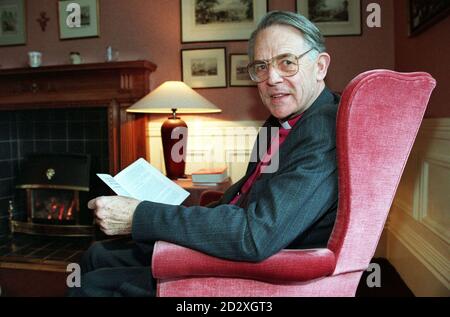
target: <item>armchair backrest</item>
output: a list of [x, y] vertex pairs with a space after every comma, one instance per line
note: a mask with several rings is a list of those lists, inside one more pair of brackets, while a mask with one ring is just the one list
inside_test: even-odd
[[337, 124], [337, 145], [339, 177], [339, 202], [337, 219], [327, 247], [337, 255], [337, 262], [333, 275], [347, 272], [362, 271], [367, 269], [378, 243], [402, 173], [419, 128], [432, 91], [437, 83], [428, 73], [401, 73], [385, 70], [376, 70], [360, 74], [348, 85], [343, 93], [338, 113]]

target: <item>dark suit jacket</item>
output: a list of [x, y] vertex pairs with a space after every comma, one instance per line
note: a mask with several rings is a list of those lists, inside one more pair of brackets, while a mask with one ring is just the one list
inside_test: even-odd
[[[191, 207], [167, 205], [145, 201], [139, 204], [133, 217], [132, 236], [136, 242], [147, 244], [158, 240], [162, 240], [185, 246], [215, 256], [232, 260], [249, 261], [260, 261], [276, 253], [284, 248], [302, 248], [323, 247], [327, 244], [336, 216], [338, 192], [337, 183], [336, 148], [336, 117], [338, 98], [326, 88], [294, 126], [279, 150], [279, 167], [275, 172], [262, 174], [252, 186], [246, 198], [238, 205], [228, 205], [255, 168], [257, 163], [250, 163], [245, 176], [225, 192], [221, 202], [212, 207], [195, 206]], [[279, 126], [278, 120], [271, 116], [264, 125], [266, 127]]]

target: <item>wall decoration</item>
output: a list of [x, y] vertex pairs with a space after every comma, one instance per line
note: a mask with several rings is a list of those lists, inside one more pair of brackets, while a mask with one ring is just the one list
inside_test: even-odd
[[18, 45], [22, 45], [26, 43], [26, 15], [25, 0], [0, 0], [0, 46]]
[[212, 49], [186, 49], [181, 51], [182, 59], [182, 67], [183, 81], [192, 88], [215, 88], [226, 87], [226, 71], [225, 48], [214, 48]]
[[450, 0], [409, 0], [409, 25], [410, 35], [413, 36], [418, 34], [429, 27], [445, 17], [450, 13]]
[[217, 41], [240, 40], [246, 40], [248, 39], [260, 20], [267, 13], [267, 1], [261, 0], [181, 0], [181, 17], [182, 43], [193, 42]]
[[230, 59], [229, 63], [230, 67], [229, 75], [230, 79], [230, 86], [256, 86], [256, 83], [251, 80], [249, 75], [247, 71], [247, 66], [249, 62], [248, 54], [230, 54]]
[[47, 25], [51, 18], [47, 17], [47, 13], [44, 11], [43, 10], [40, 14], [40, 17], [36, 20], [39, 24], [42, 31], [45, 32], [46, 30]]
[[[59, 26], [60, 39], [74, 39], [78, 38], [99, 37], [99, 5], [98, 0], [78, 0], [75, 2], [71, 0], [66, 1], [59, 1], [58, 4]], [[80, 5], [81, 9], [81, 27], [76, 27], [70, 28], [67, 24], [67, 18], [73, 12], [66, 12], [67, 6], [72, 3], [76, 3]]]
[[320, 30], [324, 36], [361, 35], [361, 5], [360, 0], [296, 0], [297, 12], [305, 16], [314, 23]]

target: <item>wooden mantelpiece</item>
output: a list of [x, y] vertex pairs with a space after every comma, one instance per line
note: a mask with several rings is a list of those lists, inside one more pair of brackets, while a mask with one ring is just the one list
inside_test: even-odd
[[146, 95], [150, 90], [150, 74], [156, 70], [156, 65], [147, 61], [131, 61], [127, 62], [99, 63], [74, 65], [48, 66], [36, 68], [21, 68], [0, 70], [0, 110], [16, 110], [50, 108], [95, 107], [106, 107], [108, 112], [108, 122], [110, 166], [110, 171], [113, 175], [139, 157], [148, 157], [148, 143], [145, 136], [145, 129], [147, 120], [145, 115], [126, 113], [126, 108], [139, 99]]

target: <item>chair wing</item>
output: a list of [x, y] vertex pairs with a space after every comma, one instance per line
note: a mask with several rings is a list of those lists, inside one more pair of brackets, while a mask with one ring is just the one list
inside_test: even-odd
[[375, 70], [358, 75], [344, 90], [337, 118], [337, 144], [339, 179], [339, 202], [337, 219], [327, 248], [310, 250], [284, 250], [266, 260], [259, 263], [236, 262], [215, 258], [187, 248], [162, 241], [157, 243], [154, 250], [152, 268], [154, 276], [158, 279], [158, 296], [165, 296], [314, 296], [354, 296], [363, 271], [367, 269], [380, 237], [402, 173], [422, 120], [429, 98], [437, 82], [427, 73], [400, 73], [387, 70]]

